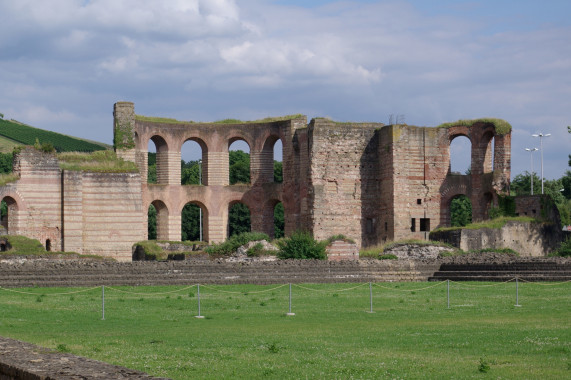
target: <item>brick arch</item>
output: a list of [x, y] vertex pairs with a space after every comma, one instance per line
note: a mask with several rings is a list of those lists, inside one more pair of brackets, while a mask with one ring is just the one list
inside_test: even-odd
[[185, 137], [179, 141], [177, 150], [180, 155], [180, 160], [182, 160], [182, 148], [184, 144], [190, 141], [195, 142], [200, 146], [201, 152], [201, 166], [200, 171], [201, 169], [202, 185], [209, 185], [208, 174], [209, 163], [208, 156], [208, 144], [203, 138], [196, 136], [192, 136]]
[[274, 182], [274, 152], [275, 144], [278, 140], [282, 142], [283, 147], [283, 141], [278, 134], [269, 134], [263, 139], [259, 139], [264, 142], [257, 157], [256, 164], [257, 173], [256, 180], [261, 183], [269, 183]]
[[210, 228], [209, 221], [209, 211], [207, 205], [202, 202], [198, 200], [190, 200], [185, 203], [182, 206], [179, 213], [181, 214], [181, 223], [182, 221], [182, 212], [185, 206], [189, 204], [192, 204], [197, 206], [201, 209], [202, 213], [202, 230], [203, 232], [202, 237], [202, 241], [209, 242], [209, 232]]
[[274, 238], [275, 233], [274, 224], [274, 214], [275, 206], [280, 203], [284, 204], [280, 199], [274, 198], [269, 198], [265, 203], [262, 210], [261, 215], [261, 222], [260, 220], [261, 227], [261, 231], [267, 234], [270, 238]]
[[[474, 158], [473, 150], [474, 152], [474, 142], [471, 135], [470, 131], [461, 129], [457, 130], [449, 131], [448, 140], [448, 155], [449, 169], [448, 171], [451, 175], [452, 171], [452, 161], [453, 161], [451, 153], [451, 148], [453, 140], [460, 137], [465, 137], [469, 140], [470, 144], [470, 152], [468, 152], [470, 158], [469, 161], [469, 169], [472, 171], [474, 167], [473, 156]], [[465, 173], [460, 173], [463, 174]]]
[[8, 214], [6, 217], [2, 217], [1, 222], [2, 227], [6, 229], [6, 234], [17, 234], [19, 225], [19, 211], [22, 211], [22, 202], [16, 194], [11, 193], [7, 194], [1, 194], [1, 201], [6, 202], [8, 210]]
[[460, 195], [464, 195], [468, 197], [473, 205], [471, 186], [469, 181], [461, 181], [444, 187], [444, 189], [441, 193], [440, 204], [440, 226], [446, 227], [450, 226], [451, 222], [450, 205], [452, 199]]
[[146, 209], [147, 211], [151, 204], [155, 207], [157, 213], [156, 220], [157, 240], [169, 240], [169, 208], [166, 203], [159, 199], [155, 199], [147, 205]]

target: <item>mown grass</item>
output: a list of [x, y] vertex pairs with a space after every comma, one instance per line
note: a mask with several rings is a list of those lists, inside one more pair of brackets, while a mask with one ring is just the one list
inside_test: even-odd
[[554, 379], [568, 378], [571, 373], [571, 314], [570, 283], [556, 284], [519, 283], [519, 307], [515, 307], [515, 283], [497, 284], [471, 283], [451, 283], [449, 310], [447, 304], [445, 283], [398, 283], [373, 285], [373, 313], [369, 313], [369, 284], [315, 284], [293, 285], [292, 310], [296, 315], [288, 318], [288, 286], [200, 286], [202, 320], [197, 318], [197, 288], [174, 287], [105, 288], [105, 320], [101, 319], [101, 287], [69, 295], [74, 289], [41, 288], [17, 289], [25, 295], [0, 289], [0, 334], [5, 336], [144, 371], [156, 376], [166, 376], [175, 379], [206, 378], [291, 379], [359, 378], [368, 379], [427, 378], [481, 378], [482, 363], [488, 366], [487, 375], [496, 378]]

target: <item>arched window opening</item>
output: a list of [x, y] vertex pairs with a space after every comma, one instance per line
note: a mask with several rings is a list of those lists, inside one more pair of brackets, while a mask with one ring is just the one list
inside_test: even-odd
[[277, 183], [283, 183], [283, 146], [282, 142], [279, 138], [275, 143], [273, 147], [273, 166], [274, 172], [273, 181]]
[[51, 240], [49, 239], [47, 239], [45, 243], [45, 247], [46, 251], [49, 251], [47, 252], [51, 251]]
[[164, 203], [160, 200], [156, 200], [149, 206], [148, 213], [148, 240], [167, 240], [168, 234], [168, 209]]
[[450, 221], [452, 227], [464, 227], [472, 222], [472, 207], [470, 199], [465, 195], [457, 195], [451, 200], [450, 205]]
[[229, 146], [229, 181], [231, 185], [240, 183], [251, 184], [250, 169], [250, 149], [248, 144], [243, 140], [233, 140]]
[[188, 140], [181, 146], [181, 185], [196, 185], [205, 184], [206, 175], [205, 174], [206, 163], [205, 158], [205, 149], [203, 149], [203, 144], [193, 140]]
[[284, 237], [284, 228], [285, 224], [284, 219], [284, 210], [283, 203], [279, 202], [275, 205], [274, 210], [274, 238], [278, 239]]
[[228, 237], [246, 232], [250, 232], [251, 230], [250, 210], [245, 204], [239, 202], [229, 205], [228, 226]]
[[467, 174], [471, 174], [471, 142], [467, 137], [463, 136], [457, 136], [453, 138], [450, 144], [450, 168], [449, 170], [450, 174], [462, 175]]
[[181, 214], [181, 235], [183, 241], [204, 241], [204, 225], [205, 213], [200, 205], [193, 203], [187, 203], [184, 207]]
[[168, 177], [168, 154], [167, 156], [168, 148], [166, 142], [161, 136], [154, 136], [149, 140], [147, 150], [148, 150], [147, 165], [147, 183], [156, 184], [167, 183]]
[[16, 213], [18, 207], [16, 201], [12, 197], [6, 196], [8, 197], [3, 198], [0, 204], [0, 225], [1, 225], [0, 229], [2, 234], [9, 234], [13, 228], [14, 220]]

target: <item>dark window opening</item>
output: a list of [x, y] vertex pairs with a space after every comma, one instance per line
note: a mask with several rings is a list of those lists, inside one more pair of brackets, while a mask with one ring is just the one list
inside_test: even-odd
[[422, 204], [422, 200], [421, 199], [417, 199], [417, 205], [421, 205]]
[[388, 231], [388, 224], [389, 223], [385, 222], [385, 231]]
[[416, 230], [416, 218], [412, 218], [411, 221], [411, 229], [410, 227], [411, 232], [415, 232]]
[[424, 232], [426, 231], [430, 231], [430, 219], [428, 218], [420, 218], [420, 231]]
[[536, 214], [536, 210], [534, 208], [532, 211], [533, 214]]
[[373, 219], [369, 218], [367, 218], [366, 221], [366, 233], [368, 234], [372, 234], [373, 232]]
[[45, 245], [46, 252], [47, 251], [51, 251], [51, 240], [49, 239], [47, 239]]

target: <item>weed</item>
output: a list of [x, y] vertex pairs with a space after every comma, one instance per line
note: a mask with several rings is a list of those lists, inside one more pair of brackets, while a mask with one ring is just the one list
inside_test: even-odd
[[58, 344], [56, 348], [57, 351], [63, 353], [68, 353], [72, 351], [64, 344]]
[[276, 343], [269, 344], [267, 348], [270, 353], [277, 353], [281, 350], [280, 349]]
[[478, 368], [478, 371], [482, 373], [486, 373], [490, 370], [490, 366], [489, 364], [484, 358], [480, 357]]

